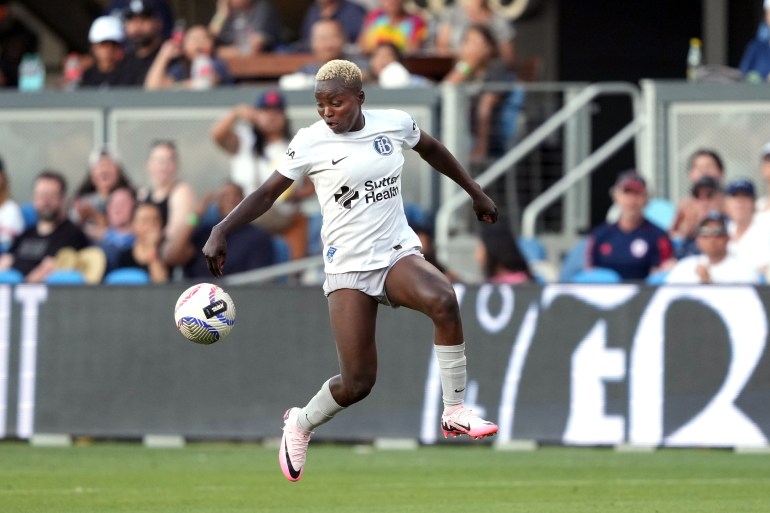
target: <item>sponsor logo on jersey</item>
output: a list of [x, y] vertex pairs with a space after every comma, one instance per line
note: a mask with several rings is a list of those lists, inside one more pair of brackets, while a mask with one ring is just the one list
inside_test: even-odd
[[330, 264], [333, 260], [334, 254], [336, 253], [337, 249], [338, 248], [333, 247], [329, 247], [326, 253], [326, 259]]
[[393, 144], [387, 136], [383, 135], [379, 135], [374, 139], [373, 144], [375, 150], [381, 155], [386, 156], [392, 154], [393, 150]]
[[350, 209], [354, 200], [359, 200], [359, 195], [358, 191], [352, 190], [346, 186], [342, 186], [339, 192], [334, 194], [335, 201], [343, 208]]
[[365, 194], [364, 199], [367, 204], [398, 197], [400, 193], [398, 182], [400, 175], [391, 177], [387, 177], [377, 180], [367, 180], [364, 184]]

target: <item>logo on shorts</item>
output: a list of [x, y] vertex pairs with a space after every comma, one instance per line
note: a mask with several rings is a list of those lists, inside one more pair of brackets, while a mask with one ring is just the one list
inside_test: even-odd
[[333, 247], [329, 247], [326, 253], [326, 259], [330, 264], [333, 260], [334, 254], [336, 253], [337, 249], [338, 248]]
[[354, 200], [359, 200], [359, 195], [358, 191], [352, 190], [346, 186], [341, 186], [339, 193], [334, 194], [335, 201], [342, 207], [346, 209], [350, 209]]
[[373, 142], [374, 149], [381, 155], [385, 156], [390, 155], [393, 151], [393, 146], [389, 138], [384, 135], [380, 135], [375, 138]]

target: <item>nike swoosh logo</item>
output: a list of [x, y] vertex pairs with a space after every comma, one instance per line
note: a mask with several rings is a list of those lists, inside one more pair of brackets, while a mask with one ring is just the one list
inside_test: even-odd
[[286, 459], [288, 470], [291, 477], [295, 479], [299, 478], [301, 470], [299, 471], [295, 470], [291, 462], [289, 455], [286, 441], [284, 440], [285, 459]]
[[455, 389], [454, 392], [457, 393], [463, 392], [466, 389], [464, 388], [460, 389]]
[[332, 165], [336, 165], [340, 162], [348, 157], [348, 155], [337, 160], [332, 159]]

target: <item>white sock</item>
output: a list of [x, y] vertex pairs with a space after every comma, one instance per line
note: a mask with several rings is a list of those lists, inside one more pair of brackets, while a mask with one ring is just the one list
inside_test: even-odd
[[329, 421], [344, 408], [335, 401], [330, 390], [330, 383], [331, 379], [328, 379], [322, 386], [318, 392], [299, 413], [297, 422], [299, 427], [307, 431], [312, 431], [317, 427]]
[[434, 345], [435, 353], [439, 364], [442, 389], [442, 395], [445, 411], [456, 409], [456, 407], [463, 404], [466, 385], [466, 368], [465, 343], [450, 346], [438, 345]]

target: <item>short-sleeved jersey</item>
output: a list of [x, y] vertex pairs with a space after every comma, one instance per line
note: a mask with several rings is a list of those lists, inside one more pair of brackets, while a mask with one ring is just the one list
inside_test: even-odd
[[601, 225], [592, 232], [589, 242], [587, 267], [605, 267], [617, 271], [624, 280], [644, 280], [653, 269], [672, 257], [672, 243], [665, 232], [645, 219], [640, 226], [629, 232], [623, 231], [617, 223]]
[[322, 210], [323, 220], [321, 235], [324, 245], [325, 271], [329, 274], [377, 269], [389, 266], [390, 254], [398, 247], [421, 247], [419, 238], [409, 226], [404, 211], [401, 189], [404, 160], [403, 150], [414, 147], [419, 140], [420, 130], [409, 114], [398, 110], [364, 110], [365, 125], [361, 130], [340, 134], [334, 133], [322, 120], [297, 132], [278, 171], [294, 181], [308, 175], [313, 183]]

